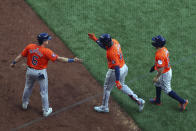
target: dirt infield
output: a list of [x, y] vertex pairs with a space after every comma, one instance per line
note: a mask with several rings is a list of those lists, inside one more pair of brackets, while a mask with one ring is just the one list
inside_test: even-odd
[[[51, 32], [45, 24], [32, 10], [23, 0], [0, 0], [0, 67], [0, 104], [1, 102], [0, 111], [0, 130], [3, 131], [14, 129], [26, 123], [41, 117], [41, 100], [39, 92], [39, 86], [36, 84], [31, 97], [30, 108], [26, 111], [21, 110], [21, 101], [25, 80], [25, 69], [22, 65], [23, 62], [18, 63], [15, 69], [10, 69], [9, 66], [10, 62], [16, 57], [29, 42], [34, 42], [37, 34], [41, 32], [47, 32], [52, 35], [53, 39], [50, 41], [49, 46], [53, 51], [62, 56], [71, 57], [75, 57], [70, 50], [65, 47], [61, 40], [55, 36], [55, 34]], [[96, 98], [82, 104], [69, 109], [32, 124], [20, 130], [53, 131], [51, 130], [61, 131], [59, 130], [68, 131], [117, 131], [140, 130], [134, 123], [119, 107], [112, 99], [110, 102], [111, 112], [107, 114], [100, 114], [93, 111], [93, 106], [101, 102], [101, 96]], [[54, 63], [50, 62], [48, 67], [49, 87], [49, 98], [50, 104], [55, 112], [63, 108], [71, 105], [89, 97], [102, 93], [101, 85], [92, 77], [82, 64], [70, 64]]]

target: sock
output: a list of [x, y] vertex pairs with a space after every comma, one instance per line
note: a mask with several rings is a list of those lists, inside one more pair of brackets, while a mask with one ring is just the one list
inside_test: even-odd
[[180, 97], [173, 91], [171, 91], [171, 93], [170, 91], [168, 95], [182, 104], [186, 103], [185, 102], [185, 100]]
[[156, 87], [156, 102], [159, 103], [160, 103], [161, 90], [161, 87]]

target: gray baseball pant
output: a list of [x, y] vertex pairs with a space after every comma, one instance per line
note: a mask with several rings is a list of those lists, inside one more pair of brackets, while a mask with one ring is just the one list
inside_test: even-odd
[[22, 102], [27, 104], [29, 103], [29, 99], [32, 93], [34, 83], [35, 83], [37, 80], [40, 86], [40, 93], [42, 101], [42, 109], [43, 111], [47, 111], [49, 107], [48, 94], [48, 78], [46, 69], [41, 70], [37, 70], [29, 67], [27, 67], [26, 76], [26, 81], [24, 90], [22, 100]]

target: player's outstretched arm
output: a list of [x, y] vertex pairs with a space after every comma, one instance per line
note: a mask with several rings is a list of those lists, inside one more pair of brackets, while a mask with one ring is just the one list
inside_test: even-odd
[[101, 48], [106, 49], [105, 45], [96, 37], [94, 33], [88, 33], [89, 38], [96, 42]]
[[10, 67], [13, 67], [11, 68], [15, 67], [15, 64], [22, 60], [23, 57], [20, 53], [10, 65]]
[[61, 57], [59, 56], [57, 59], [58, 62], [69, 63], [75, 62], [76, 63], [82, 63], [83, 61], [83, 60], [76, 57], [75, 58], [71, 58]]
[[94, 33], [88, 33], [89, 38], [96, 42], [98, 39], [98, 37], [97, 39]]

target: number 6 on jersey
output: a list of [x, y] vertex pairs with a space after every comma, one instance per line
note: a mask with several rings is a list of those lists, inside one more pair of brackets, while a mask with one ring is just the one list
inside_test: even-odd
[[32, 59], [32, 63], [33, 65], [37, 65], [37, 61], [38, 63], [37, 59], [40, 57], [36, 56], [33, 56]]

